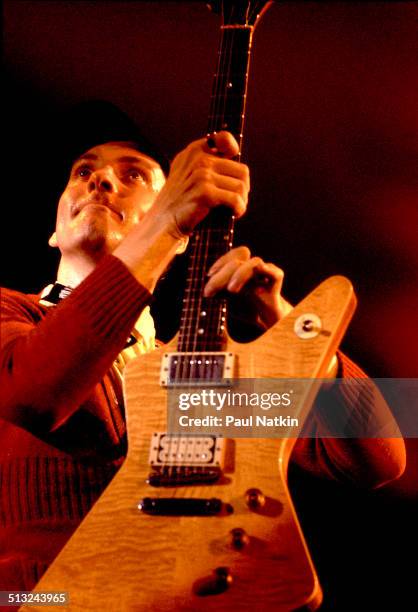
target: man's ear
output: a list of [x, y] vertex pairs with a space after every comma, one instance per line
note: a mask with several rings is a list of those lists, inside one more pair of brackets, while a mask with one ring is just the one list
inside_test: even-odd
[[181, 240], [181, 242], [177, 248], [176, 252], [176, 256], [177, 255], [183, 254], [186, 250], [189, 242], [189, 238], [187, 237], [183, 237]]
[[56, 234], [55, 230], [48, 241], [49, 246], [54, 247], [58, 247], [57, 239]]

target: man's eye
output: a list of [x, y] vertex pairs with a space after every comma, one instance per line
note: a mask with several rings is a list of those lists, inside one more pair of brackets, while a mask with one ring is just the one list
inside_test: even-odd
[[133, 181], [135, 181], [146, 182], [145, 178], [141, 172], [137, 169], [133, 168], [127, 172], [126, 176]]
[[76, 169], [74, 173], [77, 177], [85, 178], [91, 175], [91, 169], [87, 166], [81, 166], [77, 168]]

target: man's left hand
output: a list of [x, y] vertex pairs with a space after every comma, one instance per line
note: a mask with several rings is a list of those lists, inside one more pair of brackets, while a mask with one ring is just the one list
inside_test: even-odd
[[233, 294], [242, 294], [253, 303], [258, 316], [257, 323], [266, 329], [270, 327], [291, 311], [292, 307], [282, 296], [281, 291], [285, 272], [273, 264], [264, 262], [260, 257], [252, 257], [249, 249], [243, 245], [231, 250], [215, 262], [208, 272], [209, 279], [204, 290], [205, 297], [210, 297], [222, 290], [226, 290]]

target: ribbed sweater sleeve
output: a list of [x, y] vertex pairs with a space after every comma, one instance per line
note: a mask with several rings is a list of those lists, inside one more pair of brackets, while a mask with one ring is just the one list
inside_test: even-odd
[[151, 294], [137, 282], [125, 265], [116, 257], [108, 254], [95, 269], [69, 296], [55, 307], [49, 309], [45, 317], [36, 324], [25, 297], [15, 292], [3, 291], [2, 302], [0, 378], [1, 382], [0, 417], [33, 431], [51, 431], [63, 424], [89, 395], [96, 384], [104, 375], [124, 345], [141, 311], [150, 302]]
[[[319, 396], [321, 403], [317, 400], [304, 428], [302, 437], [297, 440], [292, 455], [292, 461], [315, 475], [353, 483], [359, 486], [376, 488], [400, 476], [404, 471], [406, 464], [405, 445], [393, 415], [377, 388], [362, 370], [345, 355], [339, 351], [338, 355], [339, 369], [337, 377], [343, 379], [343, 384], [333, 385]], [[346, 424], [346, 437], [332, 438], [336, 422]], [[378, 437], [357, 437], [359, 431], [369, 431], [380, 432]], [[350, 423], [354, 433], [350, 437]], [[363, 385], [360, 379], [367, 381]]]

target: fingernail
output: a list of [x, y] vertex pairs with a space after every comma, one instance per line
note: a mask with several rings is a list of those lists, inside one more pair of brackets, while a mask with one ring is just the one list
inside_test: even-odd
[[216, 145], [215, 138], [216, 132], [213, 132], [207, 136], [207, 143], [210, 149], [216, 149]]

